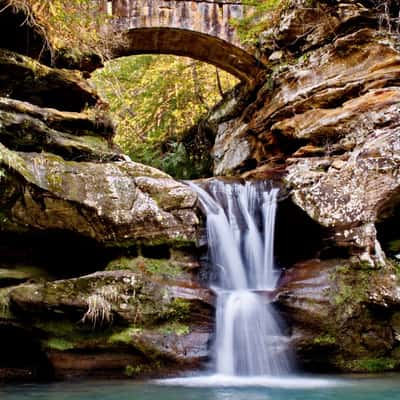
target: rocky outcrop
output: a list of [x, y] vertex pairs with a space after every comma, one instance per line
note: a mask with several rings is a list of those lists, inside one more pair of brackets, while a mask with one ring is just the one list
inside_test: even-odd
[[[143, 376], [153, 376], [166, 375], [188, 369], [199, 368], [208, 356], [208, 345], [212, 323], [212, 308], [213, 298], [209, 291], [200, 287], [181, 266], [179, 262], [144, 259], [130, 259], [124, 258], [110, 263], [108, 270], [73, 279], [39, 283], [26, 283], [0, 290], [2, 306], [0, 317], [0, 335], [5, 335], [10, 326], [20, 335], [27, 335], [24, 340], [39, 348], [40, 357], [29, 360], [33, 370], [39, 371], [51, 367], [53, 376], [63, 377], [72, 375]], [[20, 343], [4, 340], [1, 347], [16, 348]], [[3, 358], [2, 365], [9, 360]], [[168, 275], [163, 275], [163, 270], [167, 271]]]
[[83, 78], [81, 73], [77, 71], [70, 71], [50, 68], [28, 57], [4, 49], [0, 49], [0, 96], [13, 98], [19, 100], [27, 101], [33, 104], [43, 107], [50, 107], [68, 111], [81, 111], [86, 107], [95, 106], [99, 101], [99, 97], [90, 86]]
[[[107, 108], [80, 72], [51, 68], [29, 56], [40, 57], [35, 51], [19, 53], [20, 44], [2, 37], [0, 53], [0, 343], [0, 379], [34, 379], [72, 376], [164, 376], [200, 367], [208, 356], [208, 343], [212, 329], [213, 297], [210, 291], [202, 287], [198, 278], [199, 263], [194, 254], [199, 221], [196, 213], [197, 196], [188, 187], [160, 171], [131, 161], [113, 145], [114, 127], [107, 113]], [[24, 13], [7, 6], [7, 13]], [[40, 31], [35, 37], [40, 45]]]
[[[241, 175], [246, 178], [270, 179], [280, 177], [286, 200], [281, 204], [282, 211], [295, 215], [294, 208], [305, 212], [308, 218], [277, 217], [288, 227], [278, 227], [277, 244], [278, 257], [285, 270], [276, 302], [291, 322], [293, 343], [304, 366], [316, 369], [358, 371], [390, 370], [399, 368], [397, 331], [398, 289], [398, 226], [400, 182], [400, 133], [399, 104], [400, 60], [398, 26], [399, 5], [392, 2], [315, 1], [295, 0], [283, 10], [275, 25], [261, 34], [258, 43], [258, 55], [273, 71], [260, 89], [245, 103], [240, 95], [236, 102], [229, 98], [207, 118], [215, 123], [213, 128], [216, 139], [213, 151], [215, 173], [219, 175]], [[285, 257], [285, 235], [289, 246], [294, 242], [292, 229], [298, 230], [296, 250], [303, 248], [307, 251], [292, 258]], [[314, 247], [304, 238], [304, 234], [319, 245]]]
[[295, 264], [285, 275], [276, 300], [287, 319], [293, 325], [292, 343], [304, 368], [319, 371], [330, 371], [335, 370], [371, 372], [398, 369], [400, 365], [398, 357], [399, 343], [397, 333], [399, 299], [398, 282], [395, 268], [391, 267], [384, 270], [360, 270], [357, 265], [352, 265], [347, 259], [338, 259], [323, 261], [317, 259]]
[[[313, 9], [298, 2], [284, 11], [279, 25], [263, 35], [260, 45], [262, 53], [271, 58], [270, 62], [275, 71], [259, 92], [255, 101], [243, 111], [241, 116], [220, 123], [216, 129], [216, 142], [214, 147], [215, 169], [216, 174], [232, 174], [259, 167], [259, 172], [284, 165], [286, 172], [285, 180], [294, 202], [309, 214], [311, 218], [330, 230], [330, 239], [333, 246], [346, 249], [361, 261], [372, 265], [385, 264], [384, 255], [378, 242], [374, 225], [381, 217], [381, 210], [390, 199], [395, 199], [399, 190], [399, 102], [400, 54], [398, 50], [398, 37], [390, 32], [389, 26], [378, 26], [382, 18], [375, 8], [349, 2], [341, 2], [336, 5], [320, 1]], [[272, 56], [274, 47], [279, 46], [280, 57]]]
[[132, 244], [139, 241], [151, 244], [195, 241], [197, 218], [193, 210], [196, 202], [196, 195], [186, 186], [172, 180], [169, 176], [152, 168], [128, 161], [123, 161], [112, 163], [97, 163], [68, 161], [49, 153], [18, 153], [9, 150], [0, 144], [1, 160], [4, 170], [1, 182], [5, 193], [13, 192], [2, 200], [9, 206], [3, 208], [3, 218], [7, 220], [6, 231], [47, 230], [63, 230], [92, 238], [104, 244], [119, 246]]
[[113, 133], [113, 128], [111, 122], [101, 115], [97, 117], [78, 113], [59, 111], [55, 109], [38, 107], [26, 102], [0, 97], [0, 113], [2, 122], [1, 139], [2, 143], [10, 149], [28, 152], [36, 152], [47, 151], [61, 156], [67, 160], [98, 161], [111, 161], [122, 160], [123, 156], [110, 145]]
[[[36, 338], [40, 341], [41, 348], [48, 358], [57, 376], [86, 375], [104, 374], [116, 376], [130, 375], [141, 376], [156, 376], [193, 368], [199, 368], [201, 364], [208, 356], [208, 344], [212, 319], [212, 297], [208, 290], [189, 280], [176, 280], [184, 272], [177, 266], [173, 267], [170, 263], [170, 268], [174, 268], [174, 278], [160, 279], [161, 273], [152, 274], [145, 268], [105, 271], [74, 279], [34, 284], [22, 284], [9, 291], [9, 308], [13, 312], [7, 317], [18, 325], [22, 320], [29, 319], [32, 323]], [[118, 264], [113, 263], [113, 269]]]

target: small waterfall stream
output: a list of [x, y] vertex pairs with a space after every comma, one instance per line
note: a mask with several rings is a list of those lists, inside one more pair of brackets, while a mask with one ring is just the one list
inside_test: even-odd
[[214, 288], [217, 294], [216, 337], [215, 343], [216, 363], [216, 374], [238, 376], [282, 375], [288, 372], [289, 364], [284, 352], [279, 350], [282, 337], [277, 319], [265, 296], [266, 291], [274, 289], [279, 275], [274, 267], [274, 229], [278, 189], [267, 189], [262, 183], [226, 183], [216, 179], [208, 184], [208, 192], [191, 182], [191, 187], [196, 190], [207, 217], [207, 231], [210, 259], [217, 272], [217, 281]]

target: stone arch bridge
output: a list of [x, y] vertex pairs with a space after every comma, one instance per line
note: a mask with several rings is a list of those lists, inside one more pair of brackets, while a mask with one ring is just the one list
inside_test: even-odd
[[242, 3], [236, 0], [100, 0], [101, 10], [111, 15], [113, 29], [118, 32], [123, 32], [125, 39], [122, 44], [115, 49], [114, 57], [118, 57], [139, 54], [170, 54], [189, 57], [212, 64], [230, 73], [243, 81], [253, 82], [264, 70], [263, 66], [256, 58], [241, 47], [234, 29], [230, 24], [230, 20], [242, 17], [245, 11]]

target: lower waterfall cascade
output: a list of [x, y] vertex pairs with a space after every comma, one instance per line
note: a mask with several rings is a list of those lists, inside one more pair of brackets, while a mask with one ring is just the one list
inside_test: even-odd
[[278, 318], [267, 299], [268, 292], [275, 288], [279, 275], [274, 264], [274, 234], [278, 189], [269, 187], [267, 182], [226, 183], [218, 179], [208, 182], [208, 191], [191, 182], [191, 187], [198, 193], [200, 201], [206, 215], [207, 235], [210, 261], [217, 274], [213, 288], [217, 294], [216, 315], [215, 352], [215, 372], [220, 375], [235, 376], [279, 376], [287, 374], [290, 369], [289, 359], [282, 345], [282, 335]]

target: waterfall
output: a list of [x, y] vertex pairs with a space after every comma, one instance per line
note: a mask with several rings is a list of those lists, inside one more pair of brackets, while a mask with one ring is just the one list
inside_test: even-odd
[[215, 351], [216, 355], [216, 374], [238, 376], [281, 375], [288, 372], [289, 364], [281, 345], [282, 336], [277, 318], [265, 297], [265, 292], [275, 288], [278, 276], [274, 266], [274, 234], [275, 218], [278, 189], [267, 189], [265, 184], [248, 182], [244, 184], [234, 183], [225, 183], [219, 180], [214, 180], [208, 183], [208, 191], [192, 183], [189, 184], [198, 194], [207, 218], [207, 232], [210, 260], [217, 272], [218, 277], [214, 287], [217, 294], [216, 329]]

